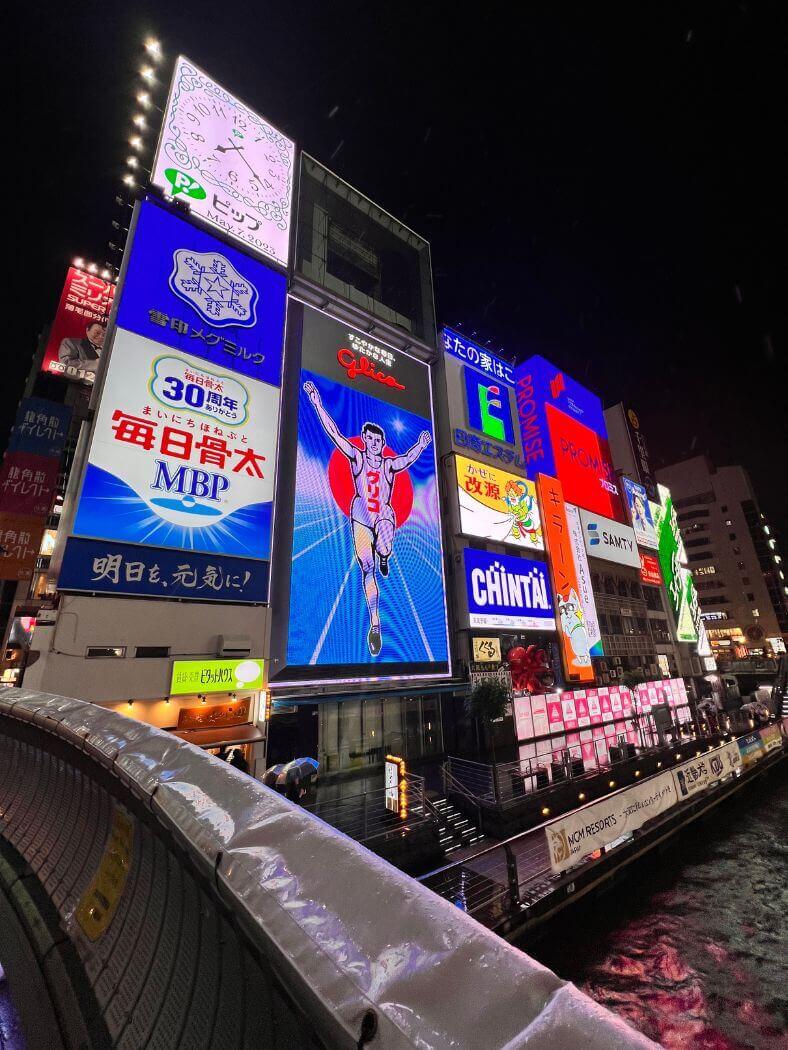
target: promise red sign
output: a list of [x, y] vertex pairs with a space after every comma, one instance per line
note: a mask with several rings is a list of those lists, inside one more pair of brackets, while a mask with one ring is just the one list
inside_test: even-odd
[[89, 384], [93, 383], [103, 348], [108, 319], [115, 292], [115, 284], [72, 266], [68, 270], [57, 312], [48, 339], [42, 363], [42, 371], [60, 374], [71, 380]]

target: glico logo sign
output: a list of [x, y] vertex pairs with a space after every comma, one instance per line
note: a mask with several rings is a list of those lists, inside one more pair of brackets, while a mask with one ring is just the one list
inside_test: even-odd
[[373, 363], [368, 357], [363, 355], [357, 358], [353, 351], [347, 348], [341, 348], [337, 353], [337, 360], [346, 373], [349, 379], [366, 378], [391, 388], [399, 390], [406, 390], [405, 386], [398, 381], [394, 376], [386, 374], [382, 371], [377, 369]]
[[514, 433], [508, 389], [500, 383], [488, 381], [486, 377], [472, 369], [464, 368], [469, 426], [494, 440], [514, 444]]

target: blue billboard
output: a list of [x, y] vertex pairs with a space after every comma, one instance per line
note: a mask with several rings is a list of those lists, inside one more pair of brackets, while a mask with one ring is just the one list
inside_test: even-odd
[[497, 380], [493, 380], [466, 366], [464, 372], [469, 427], [480, 432], [493, 439], [511, 445], [515, 440], [508, 390]]
[[448, 645], [437, 478], [428, 366], [313, 309], [303, 308], [302, 359], [298, 393], [297, 441], [285, 675], [301, 680], [338, 680], [449, 673]]
[[515, 382], [514, 367], [508, 362], [445, 326], [441, 333], [445, 351], [458, 359], [465, 364], [469, 364], [483, 372], [494, 381], [502, 381], [512, 387]]
[[465, 547], [464, 556], [469, 626], [473, 628], [511, 628], [519, 630], [556, 630], [553, 597], [547, 564], [541, 561], [514, 557]]
[[20, 403], [11, 432], [8, 445], [8, 452], [22, 452], [52, 458], [60, 458], [68, 432], [72, 412], [71, 408], [67, 405], [36, 397], [26, 397]]
[[117, 315], [118, 326], [188, 354], [272, 385], [280, 386], [287, 278], [174, 214], [149, 198], [141, 203], [133, 235], [132, 250], [124, 279]]
[[210, 601], [228, 603], [264, 603], [268, 597], [268, 563], [185, 551], [177, 551], [70, 537], [67, 542], [58, 582], [58, 590], [67, 591]]

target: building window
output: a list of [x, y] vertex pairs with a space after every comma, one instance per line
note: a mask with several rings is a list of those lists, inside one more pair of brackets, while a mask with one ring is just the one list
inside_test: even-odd
[[727, 513], [728, 509], [728, 505], [721, 505], [720, 509], [722, 513]]
[[741, 580], [742, 584], [746, 586], [750, 584], [750, 580], [749, 577], [744, 576]]
[[729, 540], [731, 541], [735, 541], [737, 537], [735, 533], [731, 532], [730, 534], [729, 532]]
[[[755, 597], [753, 592], [748, 592], [747, 595], [747, 600], [749, 601], [753, 601]], [[753, 615], [757, 615], [757, 610], [753, 610]]]
[[731, 526], [733, 525], [732, 519], [726, 519], [725, 524], [725, 525], [730, 527]]
[[686, 540], [684, 544], [686, 549], [696, 548], [704, 546], [709, 546], [712, 541], [708, 538], [700, 538], [696, 539]]
[[759, 609], [755, 608], [754, 607], [751, 611], [753, 618], [757, 618], [756, 619], [760, 617]]

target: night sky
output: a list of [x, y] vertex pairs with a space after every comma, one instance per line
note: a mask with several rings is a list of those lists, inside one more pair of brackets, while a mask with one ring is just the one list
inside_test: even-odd
[[192, 0], [188, 4], [134, 3], [132, 13], [110, 4], [43, 5], [17, 41], [21, 152], [11, 151], [21, 186], [11, 205], [25, 264], [17, 279], [31, 294], [25, 307], [15, 305], [0, 408], [0, 444], [4, 443], [39, 330], [54, 314], [66, 266], [75, 254], [105, 262], [125, 158], [145, 35], [156, 35], [169, 58], [182, 51], [328, 166], [431, 241], [438, 319], [520, 357], [539, 352], [597, 391], [608, 405], [624, 398], [639, 410], [655, 466], [706, 451], [720, 464], [741, 462], [749, 469], [763, 508], [788, 540], [786, 357], [788, 330], [786, 127], [788, 4], [776, 3], [549, 5], [479, 4], [466, 17], [452, 4], [337, 3], [229, 4]]

